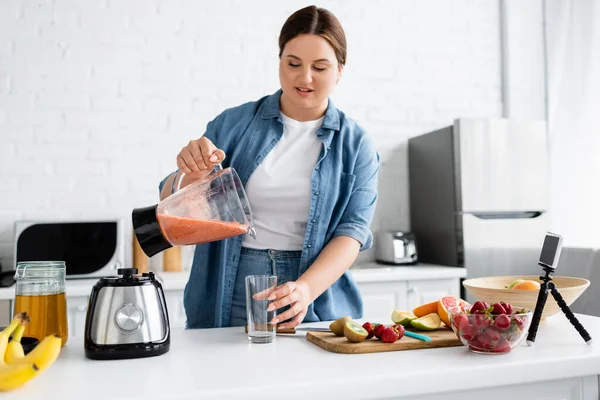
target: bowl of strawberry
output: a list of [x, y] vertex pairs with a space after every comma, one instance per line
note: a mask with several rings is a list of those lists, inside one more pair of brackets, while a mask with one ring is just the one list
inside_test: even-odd
[[460, 340], [472, 352], [484, 354], [506, 354], [521, 343], [527, 334], [533, 314], [531, 310], [517, 307], [505, 302], [494, 303], [490, 305], [482, 301], [476, 301], [467, 312], [449, 314], [452, 328]]

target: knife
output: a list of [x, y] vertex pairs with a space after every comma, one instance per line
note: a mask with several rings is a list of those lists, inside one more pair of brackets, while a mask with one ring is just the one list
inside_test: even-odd
[[[332, 331], [328, 328], [320, 327], [299, 327], [295, 328], [288, 328], [282, 329], [278, 328], [276, 329], [276, 333], [281, 334], [294, 334], [298, 331], [303, 331], [324, 332], [330, 332]], [[245, 327], [245, 332], [247, 333], [248, 331], [247, 324]]]

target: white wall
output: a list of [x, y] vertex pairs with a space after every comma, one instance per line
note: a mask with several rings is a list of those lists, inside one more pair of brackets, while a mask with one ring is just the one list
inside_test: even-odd
[[[1, 0], [0, 9], [0, 261], [4, 264], [12, 263], [13, 221], [20, 219], [122, 217], [129, 223], [131, 209], [157, 202], [157, 184], [162, 177], [174, 169], [175, 155], [186, 142], [202, 135], [206, 123], [224, 109], [278, 90], [277, 38], [282, 24], [290, 13], [310, 3], [295, 1], [255, 1], [223, 0], [216, 2], [169, 0]], [[458, 116], [502, 116], [500, 21], [499, 1], [479, 0], [354, 1], [322, 1], [317, 5], [331, 9], [343, 23], [348, 39], [348, 64], [334, 97], [335, 104], [363, 125], [373, 136], [383, 160], [380, 178], [380, 202], [372, 229], [409, 229], [406, 145], [407, 138], [451, 123]], [[361, 257], [371, 259], [372, 252]]]

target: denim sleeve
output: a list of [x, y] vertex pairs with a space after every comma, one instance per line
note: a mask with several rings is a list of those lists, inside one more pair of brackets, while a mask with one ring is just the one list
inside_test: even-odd
[[353, 238], [361, 243], [360, 251], [369, 250], [373, 244], [373, 237], [370, 227], [375, 211], [378, 195], [378, 174], [380, 163], [379, 155], [370, 141], [365, 140], [359, 150], [354, 170], [356, 178], [350, 199], [342, 215], [340, 222], [333, 233], [333, 237], [340, 236], [348, 236]]
[[[218, 142], [217, 137], [218, 139], [217, 131], [218, 133], [218, 128], [221, 124], [221, 120], [224, 118], [222, 113], [213, 120], [208, 123], [206, 130], [203, 136], [209, 139], [216, 146], [220, 149]], [[166, 181], [175, 171], [173, 171], [166, 176], [159, 184], [158, 188], [159, 190], [159, 194], [161, 193], [163, 188]]]

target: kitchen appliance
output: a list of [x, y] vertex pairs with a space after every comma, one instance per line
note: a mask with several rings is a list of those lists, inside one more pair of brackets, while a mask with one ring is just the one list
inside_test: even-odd
[[392, 231], [375, 232], [375, 253], [376, 261], [380, 263], [394, 265], [409, 265], [417, 263], [418, 260], [416, 243], [414, 235], [410, 232]]
[[192, 182], [180, 190], [180, 185], [185, 174], [179, 170], [174, 177], [170, 195], [156, 205], [134, 209], [132, 213], [132, 222], [135, 234], [144, 253], [149, 257], [177, 245], [192, 245], [220, 240], [247, 233], [256, 238], [252, 212], [244, 188], [238, 175], [233, 168], [222, 169], [220, 163], [208, 176], [203, 179]]
[[[415, 234], [420, 261], [425, 262], [466, 268], [468, 278], [502, 275], [533, 275], [537, 273], [537, 260], [541, 239], [549, 229], [549, 174], [546, 126], [544, 121], [518, 121], [507, 119], [466, 118], [456, 120], [453, 125], [409, 139], [408, 145], [411, 230]], [[467, 296], [466, 300], [473, 302], [474, 298]], [[463, 299], [466, 294], [461, 287]]]
[[14, 255], [13, 271], [19, 261], [35, 261], [56, 260], [66, 262], [66, 279], [83, 278], [96, 278], [115, 274], [124, 264], [125, 253], [123, 229], [123, 219], [109, 220], [65, 221], [16, 221], [15, 226]]
[[85, 353], [88, 358], [95, 359], [117, 359], [147, 357], [160, 355], [168, 352], [170, 345], [170, 329], [167, 308], [164, 293], [161, 285], [156, 279], [152, 272], [144, 273], [139, 276], [136, 268], [124, 268], [117, 271], [120, 276], [103, 277], [92, 288], [86, 319], [84, 343]]

